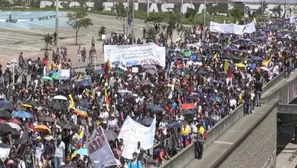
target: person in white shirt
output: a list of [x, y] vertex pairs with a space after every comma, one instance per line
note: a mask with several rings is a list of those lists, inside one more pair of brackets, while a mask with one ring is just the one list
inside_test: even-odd
[[54, 163], [55, 167], [59, 167], [62, 162], [64, 162], [64, 157], [65, 147], [65, 143], [61, 140], [62, 138], [61, 134], [60, 136], [59, 134], [58, 139], [55, 145], [56, 147], [55, 156]]
[[23, 156], [18, 156], [16, 160], [17, 160], [18, 164], [18, 168], [26, 168], [25, 162], [20, 158]]

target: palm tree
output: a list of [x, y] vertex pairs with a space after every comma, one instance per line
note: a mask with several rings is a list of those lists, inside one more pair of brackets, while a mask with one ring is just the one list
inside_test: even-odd
[[98, 32], [99, 39], [102, 40], [102, 35], [106, 34], [106, 27], [105, 26], [101, 26]]
[[43, 39], [45, 43], [45, 50], [49, 50], [48, 46], [51, 45], [53, 45], [54, 38], [52, 34], [48, 33], [48, 34], [43, 35]]
[[156, 31], [154, 27], [149, 27], [147, 31], [146, 30], [146, 35], [145, 39], [146, 37], [146, 42], [148, 43], [152, 42], [156, 42], [157, 31]]

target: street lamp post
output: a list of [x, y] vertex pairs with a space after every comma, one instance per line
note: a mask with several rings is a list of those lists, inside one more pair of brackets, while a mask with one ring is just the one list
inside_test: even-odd
[[59, 32], [59, 2], [60, 1], [56, 0], [56, 18], [55, 29], [56, 37], [55, 41], [55, 45], [58, 46], [58, 42]]
[[132, 36], [131, 35], [132, 38], [132, 44], [134, 44], [134, 13], [135, 15], [134, 2], [136, 1], [133, 0], [132, 9], [132, 34], [131, 32]]
[[203, 27], [205, 27], [206, 17], [206, 0], [204, 0], [204, 7], [203, 20]]

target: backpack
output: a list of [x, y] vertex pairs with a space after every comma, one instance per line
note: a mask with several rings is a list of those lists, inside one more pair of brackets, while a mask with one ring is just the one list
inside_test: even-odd
[[[132, 161], [129, 161], [128, 164], [128, 168], [131, 168]], [[137, 160], [137, 168], [141, 167], [138, 165], [141, 164], [139, 160]]]

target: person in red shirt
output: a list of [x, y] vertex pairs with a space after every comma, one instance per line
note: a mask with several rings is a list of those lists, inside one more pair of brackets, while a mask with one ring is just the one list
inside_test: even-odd
[[160, 151], [156, 160], [156, 161], [158, 164], [159, 165], [163, 164], [162, 163], [162, 161], [169, 160], [170, 159], [170, 155], [169, 157], [167, 150], [165, 150], [163, 146], [162, 148], [161, 146]]

